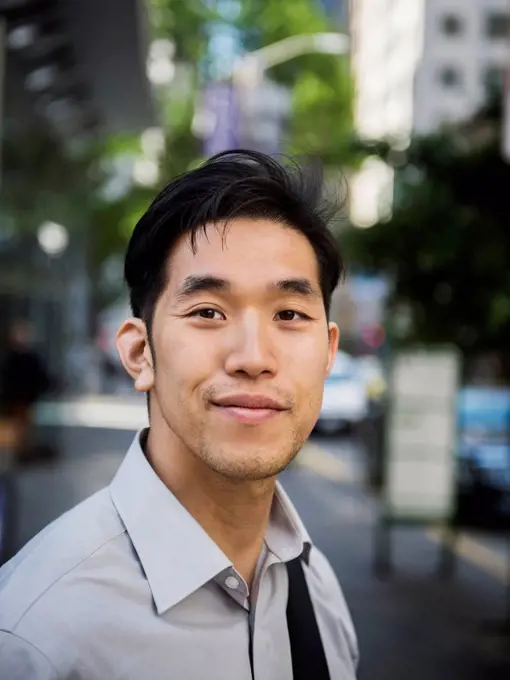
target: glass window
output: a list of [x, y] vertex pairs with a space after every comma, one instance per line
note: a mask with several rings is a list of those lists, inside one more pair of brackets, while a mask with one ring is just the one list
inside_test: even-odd
[[456, 88], [460, 88], [462, 84], [462, 76], [461, 72], [457, 69], [453, 67], [443, 67], [439, 72], [438, 76], [440, 84], [445, 88], [452, 89]]
[[444, 34], [451, 37], [459, 36], [463, 32], [464, 26], [463, 20], [457, 15], [453, 14], [446, 14], [441, 17], [441, 29]]
[[504, 70], [501, 66], [495, 65], [490, 65], [485, 69], [484, 78], [484, 84], [487, 98], [490, 99], [501, 95], [504, 85]]
[[486, 21], [486, 33], [489, 38], [495, 40], [510, 38], [510, 15], [504, 12], [491, 12], [487, 14]]

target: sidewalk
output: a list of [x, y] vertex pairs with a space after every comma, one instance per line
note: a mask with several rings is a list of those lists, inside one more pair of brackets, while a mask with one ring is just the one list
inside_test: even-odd
[[[403, 678], [415, 680], [502, 680], [510, 677], [510, 651], [508, 641], [483, 632], [484, 622], [500, 622], [504, 614], [504, 587], [502, 583], [460, 559], [456, 576], [450, 581], [441, 581], [436, 574], [438, 554], [437, 545], [427, 539], [426, 531], [398, 529], [394, 537], [395, 574], [386, 581], [377, 581], [372, 572], [375, 505], [349, 485], [339, 488], [339, 484], [315, 477], [312, 472], [302, 473], [287, 482], [287, 487], [313, 538], [329, 558], [339, 578], [352, 613], [358, 634], [362, 660], [359, 675], [360, 680], [393, 680]], [[315, 504], [310, 503], [308, 491], [312, 485]]]
[[[456, 575], [451, 581], [440, 581], [435, 572], [438, 555], [438, 544], [422, 530], [397, 530], [395, 537], [395, 574], [386, 582], [375, 580], [372, 570], [373, 536], [377, 506], [360, 485], [359, 452], [348, 442], [334, 442], [334, 456], [326, 450], [324, 441], [311, 440], [296, 464], [282, 474], [282, 481], [302, 516], [316, 545], [327, 554], [340, 580], [357, 628], [361, 653], [360, 680], [507, 680], [510, 676], [510, 640], [489, 634], [483, 627], [484, 622], [501, 620], [504, 615], [505, 588], [502, 579], [460, 558]], [[24, 469], [17, 481], [22, 507], [19, 519], [19, 542], [23, 543], [54, 517], [110, 481], [131, 440], [133, 432], [117, 418], [117, 427], [102, 428], [85, 426], [84, 410], [76, 409], [73, 418], [81, 413], [81, 427], [40, 427], [41, 437], [58, 442], [63, 456], [54, 464]], [[92, 423], [96, 423], [99, 410], [94, 407], [89, 413]], [[139, 401], [139, 416], [145, 406]], [[135, 413], [123, 410], [131, 419]]]

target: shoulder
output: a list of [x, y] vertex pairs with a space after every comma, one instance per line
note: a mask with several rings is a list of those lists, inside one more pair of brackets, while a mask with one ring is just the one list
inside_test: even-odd
[[343, 592], [336, 575], [330, 563], [324, 554], [317, 548], [313, 546], [310, 552], [308, 566], [305, 570], [308, 584], [315, 609], [320, 611], [323, 616], [319, 617], [330, 630], [336, 629], [332, 633], [340, 634], [347, 646], [349, 653], [355, 665], [357, 665], [359, 656], [358, 643], [354, 625]]
[[57, 680], [58, 675], [56, 669], [43, 652], [26, 640], [10, 632], [0, 630], [0, 677], [12, 680], [25, 680], [29, 678], [33, 680]]
[[64, 591], [63, 584], [73, 576], [87, 568], [87, 564], [97, 555], [106, 550], [115, 539], [126, 532], [110, 498], [109, 489], [103, 489], [57, 519], [36, 536], [11, 560], [0, 569], [0, 630], [16, 632], [21, 623], [34, 609], [38, 609], [40, 618], [46, 602], [53, 607], [65, 607], [64, 595], [59, 603], [59, 594]]
[[329, 561], [322, 551], [312, 545], [309, 556], [307, 573], [311, 576], [330, 594], [343, 599], [343, 594], [336, 575]]

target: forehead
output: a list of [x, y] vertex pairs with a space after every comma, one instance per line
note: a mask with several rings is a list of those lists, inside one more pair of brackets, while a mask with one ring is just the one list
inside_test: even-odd
[[252, 288], [274, 280], [294, 277], [308, 279], [319, 287], [319, 269], [316, 255], [311, 244], [303, 234], [295, 229], [271, 220], [261, 219], [239, 218], [224, 224], [210, 224], [196, 234], [196, 247], [192, 249], [189, 235], [182, 236], [174, 247], [168, 264], [169, 268], [168, 287], [173, 290], [185, 278], [192, 274], [202, 275], [207, 274], [229, 279], [235, 284], [244, 285]]

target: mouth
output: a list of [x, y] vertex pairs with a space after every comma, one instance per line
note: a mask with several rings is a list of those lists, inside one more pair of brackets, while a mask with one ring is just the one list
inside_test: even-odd
[[278, 401], [262, 395], [254, 395], [240, 394], [238, 395], [231, 395], [220, 398], [212, 402], [214, 408], [220, 413], [241, 423], [254, 425], [262, 423], [274, 418], [289, 410], [285, 405]]

